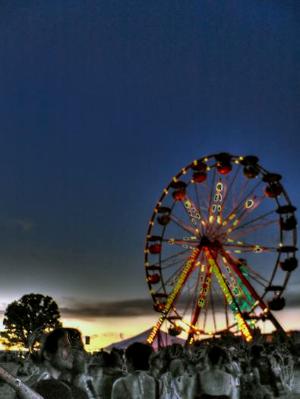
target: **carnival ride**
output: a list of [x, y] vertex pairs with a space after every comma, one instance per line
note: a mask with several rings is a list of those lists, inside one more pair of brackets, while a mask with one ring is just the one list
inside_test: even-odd
[[296, 256], [297, 222], [295, 215], [296, 208], [292, 204], [281, 182], [282, 178], [279, 174], [269, 172], [261, 166], [256, 156], [237, 156], [226, 153], [220, 153], [197, 159], [179, 172], [164, 189], [151, 217], [148, 228], [145, 249], [145, 263], [146, 277], [155, 310], [160, 316], [148, 338], [148, 343], [152, 343], [163, 324], [167, 324], [169, 334], [176, 336], [183, 333], [189, 343], [200, 337], [230, 332], [242, 335], [246, 341], [251, 341], [257, 328], [265, 322], [278, 331], [284, 330], [272, 312], [284, 309], [285, 303], [284, 293], [291, 274], [298, 264]]

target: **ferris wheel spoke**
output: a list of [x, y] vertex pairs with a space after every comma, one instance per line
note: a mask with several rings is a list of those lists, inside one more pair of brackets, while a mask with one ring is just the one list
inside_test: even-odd
[[236, 253], [251, 252], [255, 253], [272, 252], [277, 252], [278, 248], [274, 247], [266, 246], [258, 244], [249, 244], [241, 242], [237, 241], [239, 242], [235, 242], [223, 244], [223, 246], [227, 249], [232, 250]]
[[[212, 267], [218, 283], [232, 311], [242, 333], [247, 341], [252, 340], [252, 335], [248, 325], [242, 314], [241, 310], [237, 302], [235, 297], [231, 291], [230, 287], [226, 279], [222, 273], [219, 265], [215, 257], [209, 249], [205, 249], [205, 254], [207, 258], [208, 262]], [[228, 263], [231, 259], [224, 249], [222, 253]], [[237, 272], [237, 266], [235, 272]]]
[[164, 242], [165, 242], [170, 245], [175, 245], [180, 246], [187, 249], [193, 249], [200, 245], [198, 243], [196, 240], [198, 238], [194, 237], [188, 237], [186, 238], [181, 239], [173, 238], [165, 238], [161, 240]]
[[272, 225], [278, 224], [278, 220], [276, 219], [263, 223], [259, 223], [251, 225], [248, 226], [243, 229], [237, 230], [233, 230], [231, 236], [234, 236], [235, 238], [236, 239], [241, 238], [250, 234], [254, 232], [259, 230], [260, 231]]
[[252, 275], [249, 271], [248, 275], [250, 279], [251, 279], [261, 286], [265, 289], [267, 286], [267, 285], [261, 282], [261, 280], [254, 275]]
[[[186, 249], [182, 251], [175, 254], [173, 254], [165, 258], [160, 260], [160, 264], [163, 269], [163, 265], [166, 266], [168, 265], [169, 267], [168, 262], [172, 261], [171, 262], [178, 260], [178, 257], [182, 257], [188, 255], [186, 254], [190, 253], [190, 249]], [[181, 261], [180, 259], [179, 261]]]
[[242, 209], [244, 208], [245, 203], [252, 195], [262, 183], [260, 180], [250, 191], [247, 195], [243, 196], [242, 200], [238, 203], [238, 204], [228, 215], [225, 219], [223, 223], [227, 223], [227, 224], [231, 221], [233, 224], [236, 217], [236, 214]]
[[215, 305], [214, 300], [213, 289], [211, 289], [209, 290], [210, 294], [210, 301], [212, 312], [213, 323], [214, 327], [214, 330], [216, 333], [217, 329], [216, 317], [215, 310]]
[[[199, 318], [201, 312], [203, 308], [206, 304], [208, 292], [209, 292], [211, 285], [211, 277], [212, 273], [211, 268], [212, 267], [208, 266], [203, 280], [203, 283], [201, 283], [201, 273], [199, 273], [199, 278], [197, 283], [197, 287], [194, 291], [196, 295], [195, 294], [196, 301], [194, 301], [192, 313], [191, 318], [191, 326], [192, 326], [189, 332], [188, 339], [189, 342], [192, 337], [194, 332], [194, 329]], [[202, 255], [201, 262], [203, 262], [203, 257]], [[199, 293], [199, 294], [197, 298], [197, 293]]]
[[262, 276], [250, 266], [249, 265], [248, 263], [247, 265], [247, 269], [246, 267], [247, 273], [250, 273], [248, 274], [256, 277], [256, 278], [261, 280], [262, 281], [266, 284], [270, 283], [269, 282], [267, 279]]
[[[201, 222], [204, 221], [205, 223], [205, 217], [203, 215], [201, 208], [200, 200], [199, 189], [197, 184], [194, 184], [194, 188], [196, 200], [199, 212], [201, 218]], [[201, 231], [203, 235], [204, 231], [203, 223], [200, 223]]]
[[211, 213], [212, 203], [215, 187], [216, 175], [216, 171], [215, 167], [213, 171], [212, 184], [209, 197], [208, 211], [208, 215], [207, 220], [209, 220], [210, 215], [211, 217], [212, 211]]
[[197, 230], [198, 230], [196, 226], [191, 226], [187, 224], [179, 218], [173, 214], [171, 214], [170, 217], [171, 220], [178, 226], [185, 231], [190, 233], [194, 235], [197, 234]]
[[[261, 205], [263, 201], [266, 197], [261, 197], [259, 198], [246, 200], [246, 201], [244, 205], [244, 209], [240, 210], [240, 214], [239, 211], [229, 217], [229, 220], [227, 228], [232, 230], [237, 229], [242, 221], [243, 221], [253, 212]], [[249, 225], [251, 222], [250, 220]]]
[[193, 251], [191, 255], [187, 260], [182, 270], [172, 291], [167, 298], [163, 313], [156, 324], [153, 328], [147, 340], [151, 344], [155, 338], [164, 321], [166, 320], [170, 311], [173, 307], [173, 305], [180, 294], [184, 285], [189, 277], [193, 269], [201, 250], [197, 248]]
[[222, 205], [224, 210], [228, 197], [229, 199], [229, 194], [230, 194], [234, 186], [233, 186], [239, 174], [241, 169], [239, 168], [238, 168], [233, 176], [232, 180], [231, 181], [226, 190], [225, 196], [224, 197]]
[[[236, 227], [235, 227], [231, 230], [232, 232], [235, 231], [243, 229], [248, 226], [253, 225], [251, 224], [255, 223], [259, 221], [262, 221], [267, 218], [267, 217], [276, 213], [277, 212], [273, 210], [268, 212], [267, 212], [259, 216], [255, 217], [255, 218]], [[278, 219], [275, 220], [278, 221]]]
[[186, 194], [184, 201], [180, 201], [191, 223], [191, 224], [196, 227], [194, 228], [201, 227], [201, 219], [203, 219], [203, 218], [200, 207], [195, 205], [195, 204], [191, 198], [187, 195]]

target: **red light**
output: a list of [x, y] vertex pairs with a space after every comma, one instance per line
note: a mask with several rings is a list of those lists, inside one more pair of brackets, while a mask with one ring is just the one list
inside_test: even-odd
[[196, 172], [193, 174], [193, 178], [194, 182], [199, 183], [200, 183], [204, 182], [207, 178], [207, 174], [202, 172]]
[[178, 190], [174, 191], [172, 195], [175, 201], [182, 201], [184, 200], [186, 195], [186, 191], [182, 189], [180, 190]]
[[150, 246], [149, 247], [149, 252], [152, 254], [159, 254], [161, 251], [161, 244], [154, 244]]
[[217, 165], [217, 169], [220, 174], [225, 175], [231, 172], [232, 168], [231, 164], [229, 163], [218, 163]]

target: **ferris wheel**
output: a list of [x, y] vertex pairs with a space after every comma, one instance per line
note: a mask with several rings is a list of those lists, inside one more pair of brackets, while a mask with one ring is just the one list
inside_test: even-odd
[[183, 333], [189, 343], [200, 337], [219, 334], [229, 331], [240, 334], [248, 341], [252, 340], [256, 328], [269, 324], [268, 328], [284, 331], [273, 312], [282, 310], [285, 305], [284, 291], [286, 290], [291, 273], [298, 265], [296, 256], [297, 222], [295, 215], [296, 208], [292, 204], [281, 182], [282, 178], [279, 174], [269, 172], [261, 166], [256, 156], [237, 156], [226, 153], [220, 153], [197, 159], [177, 173], [163, 191], [151, 217], [147, 233], [145, 248], [145, 264], [146, 278], [153, 303], [154, 310], [159, 313], [159, 317], [148, 338], [148, 342], [152, 343], [163, 324], [167, 325], [169, 334], [175, 336]]

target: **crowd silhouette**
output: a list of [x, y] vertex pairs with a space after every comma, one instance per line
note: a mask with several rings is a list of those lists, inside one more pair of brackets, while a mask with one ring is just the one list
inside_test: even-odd
[[[275, 344], [249, 344], [239, 341], [208, 340], [196, 342], [185, 347], [178, 344], [173, 344], [154, 351], [150, 345], [138, 342], [131, 344], [125, 351], [114, 348], [109, 352], [102, 350], [93, 354], [85, 352], [80, 332], [76, 329], [58, 328], [47, 335], [39, 353], [33, 352], [24, 359], [20, 357], [13, 359], [11, 355], [5, 353], [0, 360], [1, 365], [5, 367], [5, 363], [16, 362], [17, 367], [14, 373], [15, 377], [11, 378], [0, 372], [0, 399], [16, 398], [27, 399], [156, 399], [245, 399], [300, 398], [300, 355], [297, 347], [288, 341]], [[1, 386], [10, 385], [12, 396], [1, 394]]]

